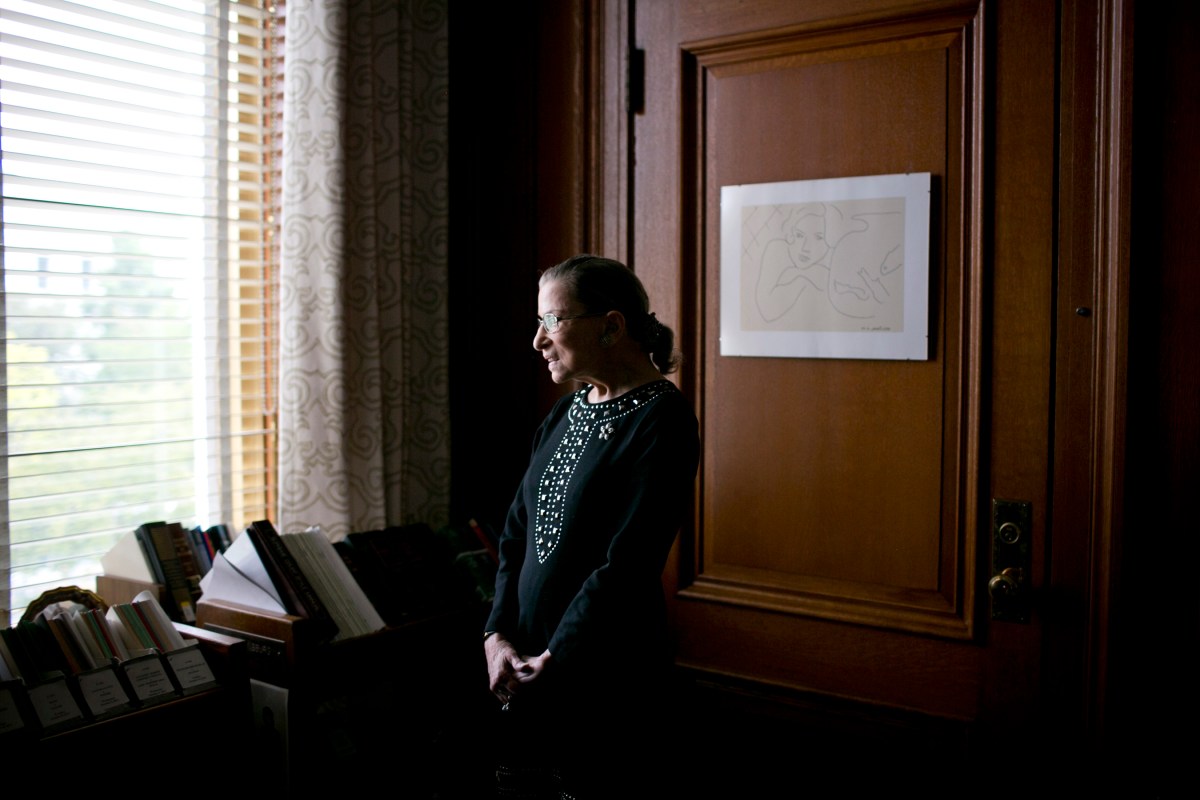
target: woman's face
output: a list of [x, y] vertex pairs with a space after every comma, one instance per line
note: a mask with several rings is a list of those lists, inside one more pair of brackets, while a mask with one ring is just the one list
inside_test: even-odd
[[809, 214], [800, 219], [788, 237], [790, 251], [794, 262], [797, 266], [806, 267], [818, 262], [825, 256], [829, 249], [825, 239], [824, 219], [818, 216]]
[[[549, 335], [539, 323], [533, 341], [533, 347], [540, 352], [546, 361], [553, 381], [560, 384], [573, 380], [588, 382], [592, 378], [602, 349], [599, 342], [603, 332], [604, 316], [561, 320], [555, 333]], [[539, 288], [537, 315], [553, 314], [559, 317], [569, 317], [587, 312], [560, 281], [549, 281]]]

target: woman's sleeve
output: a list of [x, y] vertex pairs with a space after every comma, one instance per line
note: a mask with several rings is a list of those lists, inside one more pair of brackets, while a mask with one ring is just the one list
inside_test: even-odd
[[516, 629], [519, 615], [518, 590], [519, 577], [526, 550], [527, 513], [524, 502], [524, 485], [518, 490], [508, 512], [503, 530], [498, 543], [499, 561], [495, 584], [495, 595], [492, 609], [485, 627], [485, 631], [498, 631], [510, 636]]

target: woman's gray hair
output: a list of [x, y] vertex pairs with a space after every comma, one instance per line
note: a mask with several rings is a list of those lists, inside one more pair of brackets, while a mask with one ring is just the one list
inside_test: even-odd
[[610, 310], [620, 311], [625, 318], [629, 334], [650, 357], [653, 364], [665, 376], [679, 366], [680, 354], [675, 349], [675, 334], [669, 327], [661, 323], [649, 308], [649, 299], [643, 284], [634, 272], [621, 262], [590, 254], [580, 254], [542, 272], [539, 281], [539, 286], [554, 281], [561, 282], [588, 313], [606, 312]]

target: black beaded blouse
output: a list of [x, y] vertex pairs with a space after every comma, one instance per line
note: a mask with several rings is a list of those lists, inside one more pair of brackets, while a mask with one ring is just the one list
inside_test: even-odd
[[534, 436], [532, 459], [509, 512], [500, 541], [500, 562], [493, 608], [485, 629], [501, 631], [523, 654], [536, 655], [548, 648], [560, 670], [589, 670], [615, 647], [660, 650], [665, 646], [665, 610], [661, 581], [663, 568], [691, 496], [699, 458], [698, 422], [691, 407], [672, 382], [662, 379], [602, 403], [589, 403], [587, 386], [557, 402]]

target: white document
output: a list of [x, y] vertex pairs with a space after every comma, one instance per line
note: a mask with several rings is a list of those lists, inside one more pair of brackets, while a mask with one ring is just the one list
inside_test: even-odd
[[201, 580], [202, 599], [220, 600], [279, 614], [287, 614], [285, 606], [267, 572], [250, 537], [246, 535], [240, 535], [234, 539], [229, 548], [215, 556], [212, 568]]
[[144, 553], [134, 533], [130, 531], [119, 539], [118, 543], [100, 558], [103, 574], [150, 583], [156, 583], [156, 579], [152, 574]]

